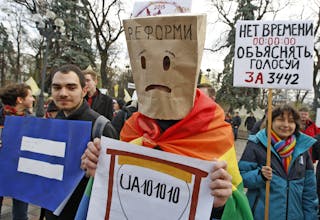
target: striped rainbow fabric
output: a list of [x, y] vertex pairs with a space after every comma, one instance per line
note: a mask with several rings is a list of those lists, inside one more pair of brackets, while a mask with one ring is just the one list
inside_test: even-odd
[[87, 214], [89, 205], [90, 199], [93, 183], [94, 178], [92, 177], [90, 177], [86, 187], [85, 191], [78, 208], [75, 218], [75, 220], [85, 220], [87, 218]]
[[287, 173], [288, 173], [290, 164], [292, 159], [292, 154], [294, 150], [294, 148], [296, 144], [296, 139], [295, 135], [291, 135], [291, 136], [284, 140], [282, 140], [272, 129], [271, 132], [271, 138], [272, 144], [274, 148], [278, 153], [281, 158], [283, 166], [286, 172]]
[[192, 157], [207, 160], [211, 160], [215, 158], [227, 161], [228, 165], [227, 171], [232, 175], [233, 193], [227, 202], [224, 209], [222, 220], [229, 220], [233, 219], [242, 220], [248, 220], [253, 219], [247, 198], [244, 192], [242, 178], [239, 171], [234, 144], [233, 134], [230, 124], [224, 121], [224, 112], [222, 108], [205, 95], [199, 90], [197, 90], [195, 102], [194, 106], [190, 113], [183, 119], [162, 132], [155, 120], [147, 117], [138, 112], [133, 114], [126, 122], [120, 134], [122, 141], [130, 142], [152, 148], [157, 147], [164, 151]]

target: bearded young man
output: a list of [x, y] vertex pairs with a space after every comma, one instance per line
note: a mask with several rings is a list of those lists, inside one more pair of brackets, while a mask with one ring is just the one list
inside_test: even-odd
[[[59, 110], [56, 119], [75, 120], [92, 121], [94, 126], [94, 123], [100, 115], [91, 109], [88, 104], [84, 99], [87, 92], [86, 84], [84, 76], [79, 68], [74, 65], [64, 65], [53, 72], [52, 77], [51, 89], [53, 100]], [[84, 176], [76, 188], [65, 206], [59, 216], [54, 215], [52, 211], [46, 210], [45, 213], [46, 220], [57, 219], [74, 219], [80, 202], [89, 178]], [[118, 139], [118, 134], [111, 124], [112, 123], [107, 123], [103, 130], [103, 135], [112, 138]]]

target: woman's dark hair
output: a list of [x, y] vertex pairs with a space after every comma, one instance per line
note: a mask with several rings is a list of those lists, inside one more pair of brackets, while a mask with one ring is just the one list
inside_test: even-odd
[[51, 83], [54, 76], [57, 72], [62, 72], [60, 73], [66, 74], [72, 71], [78, 76], [80, 83], [81, 87], [84, 88], [86, 84], [85, 83], [85, 78], [81, 70], [78, 66], [71, 64], [67, 64], [53, 70], [51, 73]]
[[12, 84], [8, 85], [5, 87], [0, 89], [0, 97], [4, 105], [15, 106], [16, 106], [17, 103], [16, 102], [18, 97], [25, 98], [28, 94], [28, 90], [31, 90], [31, 88], [29, 85], [22, 83], [20, 84]]
[[120, 99], [116, 99], [116, 100], [118, 104], [120, 109], [124, 108], [122, 107], [125, 106], [126, 102], [124, 100]]
[[297, 137], [300, 133], [299, 134], [300, 128], [300, 116], [296, 109], [291, 106], [287, 104], [283, 104], [285, 105], [277, 106], [277, 107], [273, 109], [272, 114], [272, 122], [273, 122], [275, 118], [281, 115], [282, 117], [284, 113], [287, 112], [292, 116], [296, 125], [296, 127], [294, 133]]

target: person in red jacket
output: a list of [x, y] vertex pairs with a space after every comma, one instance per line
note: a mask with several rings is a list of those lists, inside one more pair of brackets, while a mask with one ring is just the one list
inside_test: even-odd
[[[312, 155], [313, 162], [315, 162], [320, 159], [320, 128], [318, 128], [314, 122], [310, 119], [309, 113], [309, 109], [305, 107], [303, 107], [299, 109], [300, 118], [301, 122], [300, 128], [301, 132], [317, 139], [317, 142], [309, 149], [310, 153], [310, 155]], [[317, 188], [318, 200], [320, 197], [320, 163], [318, 163], [316, 168], [316, 172]], [[319, 207], [320, 205], [320, 200], [319, 202]]]
[[[299, 109], [299, 111], [301, 122], [300, 130], [305, 134], [310, 135], [308, 136], [314, 137], [318, 139], [317, 136], [319, 136], [320, 138], [320, 128], [318, 128], [314, 122], [310, 119], [309, 112], [308, 108], [304, 107], [303, 107]], [[310, 148], [310, 154], [312, 155], [314, 162], [317, 160], [320, 155], [315, 155], [316, 152], [312, 153], [312, 148]]]

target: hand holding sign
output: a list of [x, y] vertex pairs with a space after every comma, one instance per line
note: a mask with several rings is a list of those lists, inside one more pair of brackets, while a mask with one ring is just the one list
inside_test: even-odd
[[228, 200], [232, 193], [232, 182], [231, 184], [232, 179], [231, 175], [227, 172], [227, 165], [226, 161], [221, 161], [213, 160], [216, 162], [211, 173], [210, 174], [211, 181], [210, 185], [211, 193], [214, 197], [214, 202], [213, 206], [217, 208], [220, 207], [224, 206], [227, 200]]
[[86, 149], [81, 158], [81, 169], [85, 170], [87, 175], [92, 177], [96, 174], [95, 173], [97, 167], [98, 159], [100, 152], [101, 147], [100, 140], [99, 138], [95, 138], [93, 142], [89, 142]]
[[[102, 138], [104, 142], [99, 160], [99, 167], [96, 173], [94, 187], [90, 207], [94, 207], [94, 211], [89, 211], [88, 217], [92, 219], [104, 216], [109, 212], [110, 219], [114, 219], [115, 213], [119, 212], [128, 217], [133, 215], [136, 219], [138, 213], [144, 213], [144, 217], [149, 214], [155, 219], [154, 213], [156, 213], [159, 219], [163, 219], [163, 213], [167, 216], [180, 216], [182, 220], [191, 215], [200, 215], [205, 219], [209, 218], [212, 207], [212, 197], [209, 192], [216, 197], [215, 202], [215, 207], [223, 206], [231, 194], [232, 190], [231, 179], [230, 175], [226, 172], [226, 163], [215, 161], [215, 165], [210, 174], [204, 171], [199, 170], [198, 168], [212, 170], [212, 162], [193, 159], [171, 154], [142, 147], [134, 147], [134, 145], [105, 138]], [[100, 141], [95, 141], [95, 143], [90, 143], [86, 152], [87, 155], [96, 154], [100, 148]], [[160, 157], [167, 154], [176, 158], [171, 162], [160, 159], [149, 159], [151, 155], [157, 155]], [[146, 210], [143, 201], [148, 202], [148, 210]], [[196, 207], [201, 208], [202, 211], [195, 213]], [[109, 171], [109, 178], [108, 185], [105, 183]], [[141, 152], [148, 152], [146, 156], [140, 155]], [[113, 187], [112, 193], [106, 187]], [[109, 211], [106, 199], [111, 201], [109, 205]], [[110, 174], [114, 177], [110, 183]], [[167, 211], [158, 211], [162, 208]], [[139, 155], [133, 152], [140, 152]], [[90, 160], [90, 155], [86, 160]], [[205, 179], [197, 178], [201, 176]], [[129, 151], [121, 151], [124, 149]], [[172, 166], [173, 162], [176, 166]]]

